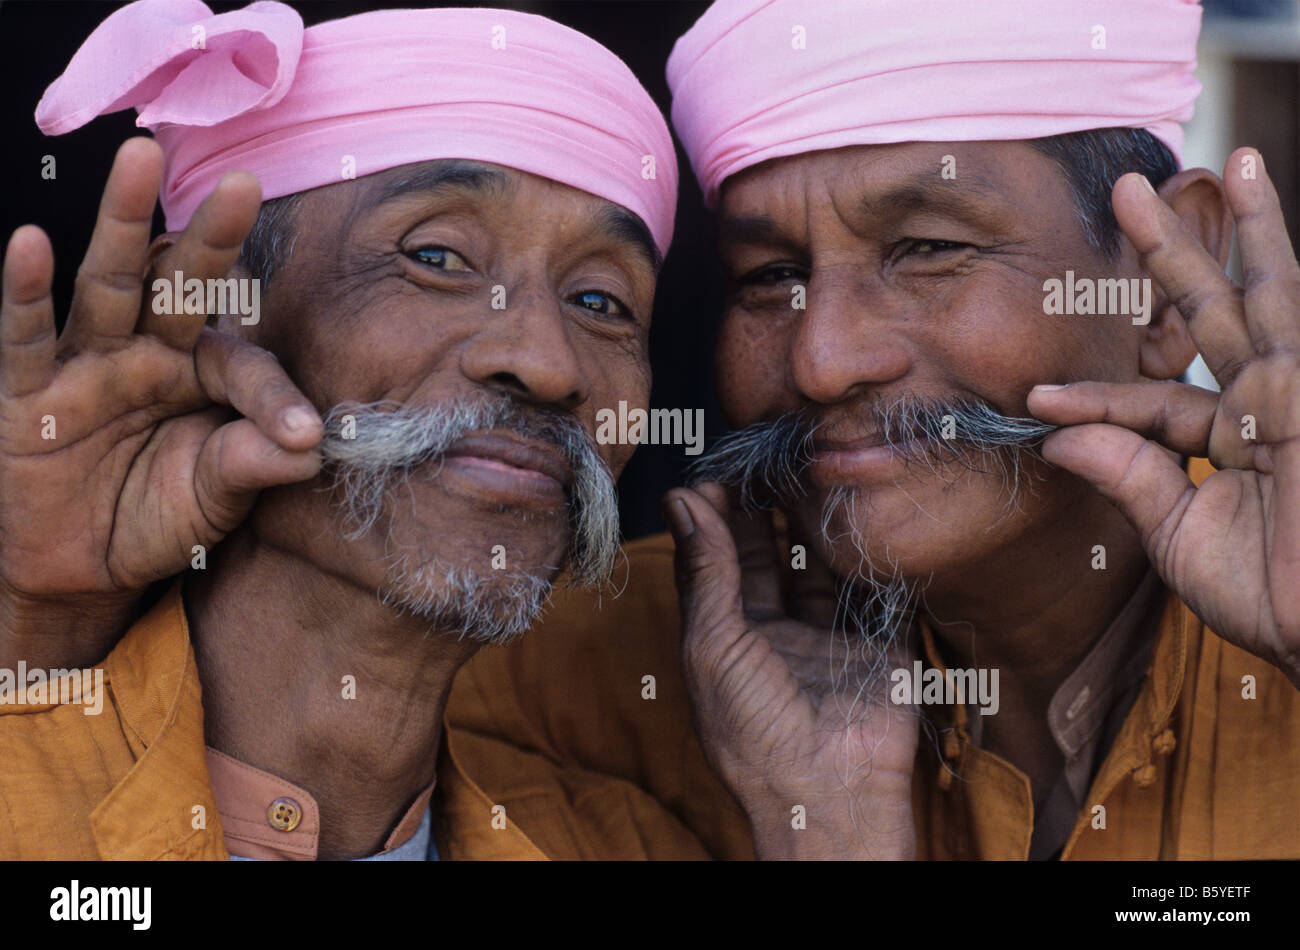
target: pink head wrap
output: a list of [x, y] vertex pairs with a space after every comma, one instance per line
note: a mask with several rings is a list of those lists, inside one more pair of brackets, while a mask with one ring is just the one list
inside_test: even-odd
[[1193, 77], [1201, 10], [1196, 0], [736, 0], [717, 0], [676, 44], [666, 67], [673, 95], [672, 120], [712, 208], [724, 179], [768, 159], [846, 146], [921, 141], [1016, 140], [1105, 127], [1145, 128], [1167, 145], [1181, 162], [1182, 129], [1201, 87]]
[[256, 174], [268, 199], [416, 162], [447, 158], [479, 160], [522, 170], [580, 189], [625, 207], [643, 219], [662, 253], [671, 241], [678, 175], [672, 141], [661, 113], [625, 64], [593, 39], [540, 16], [487, 8], [378, 11], [304, 28], [297, 12], [280, 2], [261, 2], [215, 17], [200, 0], [140, 0], [113, 13], [93, 32], [58, 79], [49, 86], [36, 111], [37, 124], [49, 135], [72, 131], [100, 114], [138, 107], [137, 125], [150, 128], [167, 154], [161, 199], [169, 230], [181, 230], [224, 173], [238, 168]]

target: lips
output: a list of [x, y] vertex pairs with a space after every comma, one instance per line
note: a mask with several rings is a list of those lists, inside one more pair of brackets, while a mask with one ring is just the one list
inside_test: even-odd
[[543, 474], [566, 486], [572, 481], [572, 473], [568, 462], [562, 454], [546, 443], [522, 440], [515, 437], [498, 434], [478, 434], [465, 436], [453, 443], [444, 453], [444, 458], [463, 457], [477, 457], [495, 460], [510, 466]]
[[875, 433], [856, 438], [843, 440], [824, 438], [814, 439], [813, 448], [815, 453], [828, 452], [846, 452], [883, 446], [886, 441], [884, 433]]
[[898, 462], [902, 457], [902, 452], [915, 443], [913, 439], [895, 440], [893, 445], [888, 445], [884, 433], [878, 432], [856, 438], [840, 440], [820, 439], [814, 441], [812, 458], [807, 470], [814, 483], [823, 488], [841, 484], [866, 481]]
[[497, 433], [484, 433], [465, 436], [455, 442], [444, 452], [441, 475], [497, 502], [532, 500], [551, 502], [562, 501], [573, 479], [571, 467], [563, 455], [548, 444]]

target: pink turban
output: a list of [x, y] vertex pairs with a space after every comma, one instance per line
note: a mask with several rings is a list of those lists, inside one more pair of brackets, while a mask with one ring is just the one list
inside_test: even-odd
[[1193, 0], [764, 0], [717, 0], [676, 44], [666, 69], [673, 96], [672, 120], [712, 208], [724, 179], [768, 159], [846, 146], [919, 141], [1016, 140], [1105, 127], [1145, 128], [1166, 144], [1181, 161], [1182, 129], [1201, 87], [1193, 77], [1201, 8]]
[[90, 35], [61, 76], [46, 90], [35, 115], [46, 134], [68, 133], [102, 114], [135, 106], [138, 125], [151, 129], [167, 155], [161, 200], [170, 230], [181, 229], [224, 173], [238, 168], [256, 174], [268, 199], [417, 162], [448, 158], [486, 161], [535, 174], [620, 204], [643, 219], [662, 253], [670, 244], [676, 200], [677, 171], [672, 141], [661, 113], [625, 64], [593, 39], [540, 16], [486, 8], [378, 11], [304, 28], [298, 13], [280, 2], [260, 2], [217, 16], [200, 0], [140, 0], [113, 13]]

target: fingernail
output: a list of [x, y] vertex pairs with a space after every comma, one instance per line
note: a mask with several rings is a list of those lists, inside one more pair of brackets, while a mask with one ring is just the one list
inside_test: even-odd
[[295, 407], [287, 410], [283, 417], [283, 423], [286, 429], [296, 432], [312, 427], [315, 423], [315, 419], [311, 413], [300, 407]]
[[1065, 389], [1068, 384], [1040, 384], [1033, 387], [1034, 391], [1047, 392]]
[[1157, 194], [1155, 189], [1147, 177], [1143, 175], [1144, 176], [1140, 176], [1141, 180], [1147, 190], [1152, 194]]
[[667, 517], [674, 536], [678, 538], [686, 538], [695, 532], [695, 526], [688, 508], [680, 498], [673, 498], [667, 507]]

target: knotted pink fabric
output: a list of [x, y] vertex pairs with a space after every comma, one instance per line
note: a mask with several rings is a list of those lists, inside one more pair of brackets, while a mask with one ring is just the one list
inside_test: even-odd
[[1201, 10], [1196, 0], [750, 0], [717, 0], [676, 44], [666, 67], [673, 96], [672, 118], [710, 207], [714, 207], [725, 178], [768, 159], [845, 146], [906, 142], [1028, 139], [1102, 127], [1146, 128], [1181, 158], [1182, 129], [1201, 87], [1193, 77]]
[[109, 16], [79, 49], [65, 71], [47, 90], [35, 114], [46, 134], [68, 133], [104, 113], [137, 107], [137, 125], [151, 129], [167, 155], [161, 200], [170, 230], [181, 230], [224, 173], [238, 169], [256, 174], [268, 199], [416, 162], [447, 158], [478, 160], [522, 170], [580, 189], [625, 207], [643, 219], [662, 253], [671, 241], [678, 175], [672, 142], [664, 118], [626, 65], [610, 51], [578, 32], [540, 16], [486, 8], [377, 11], [305, 28], [296, 11], [280, 2], [260, 2], [217, 16], [200, 0], [138, 0]]

